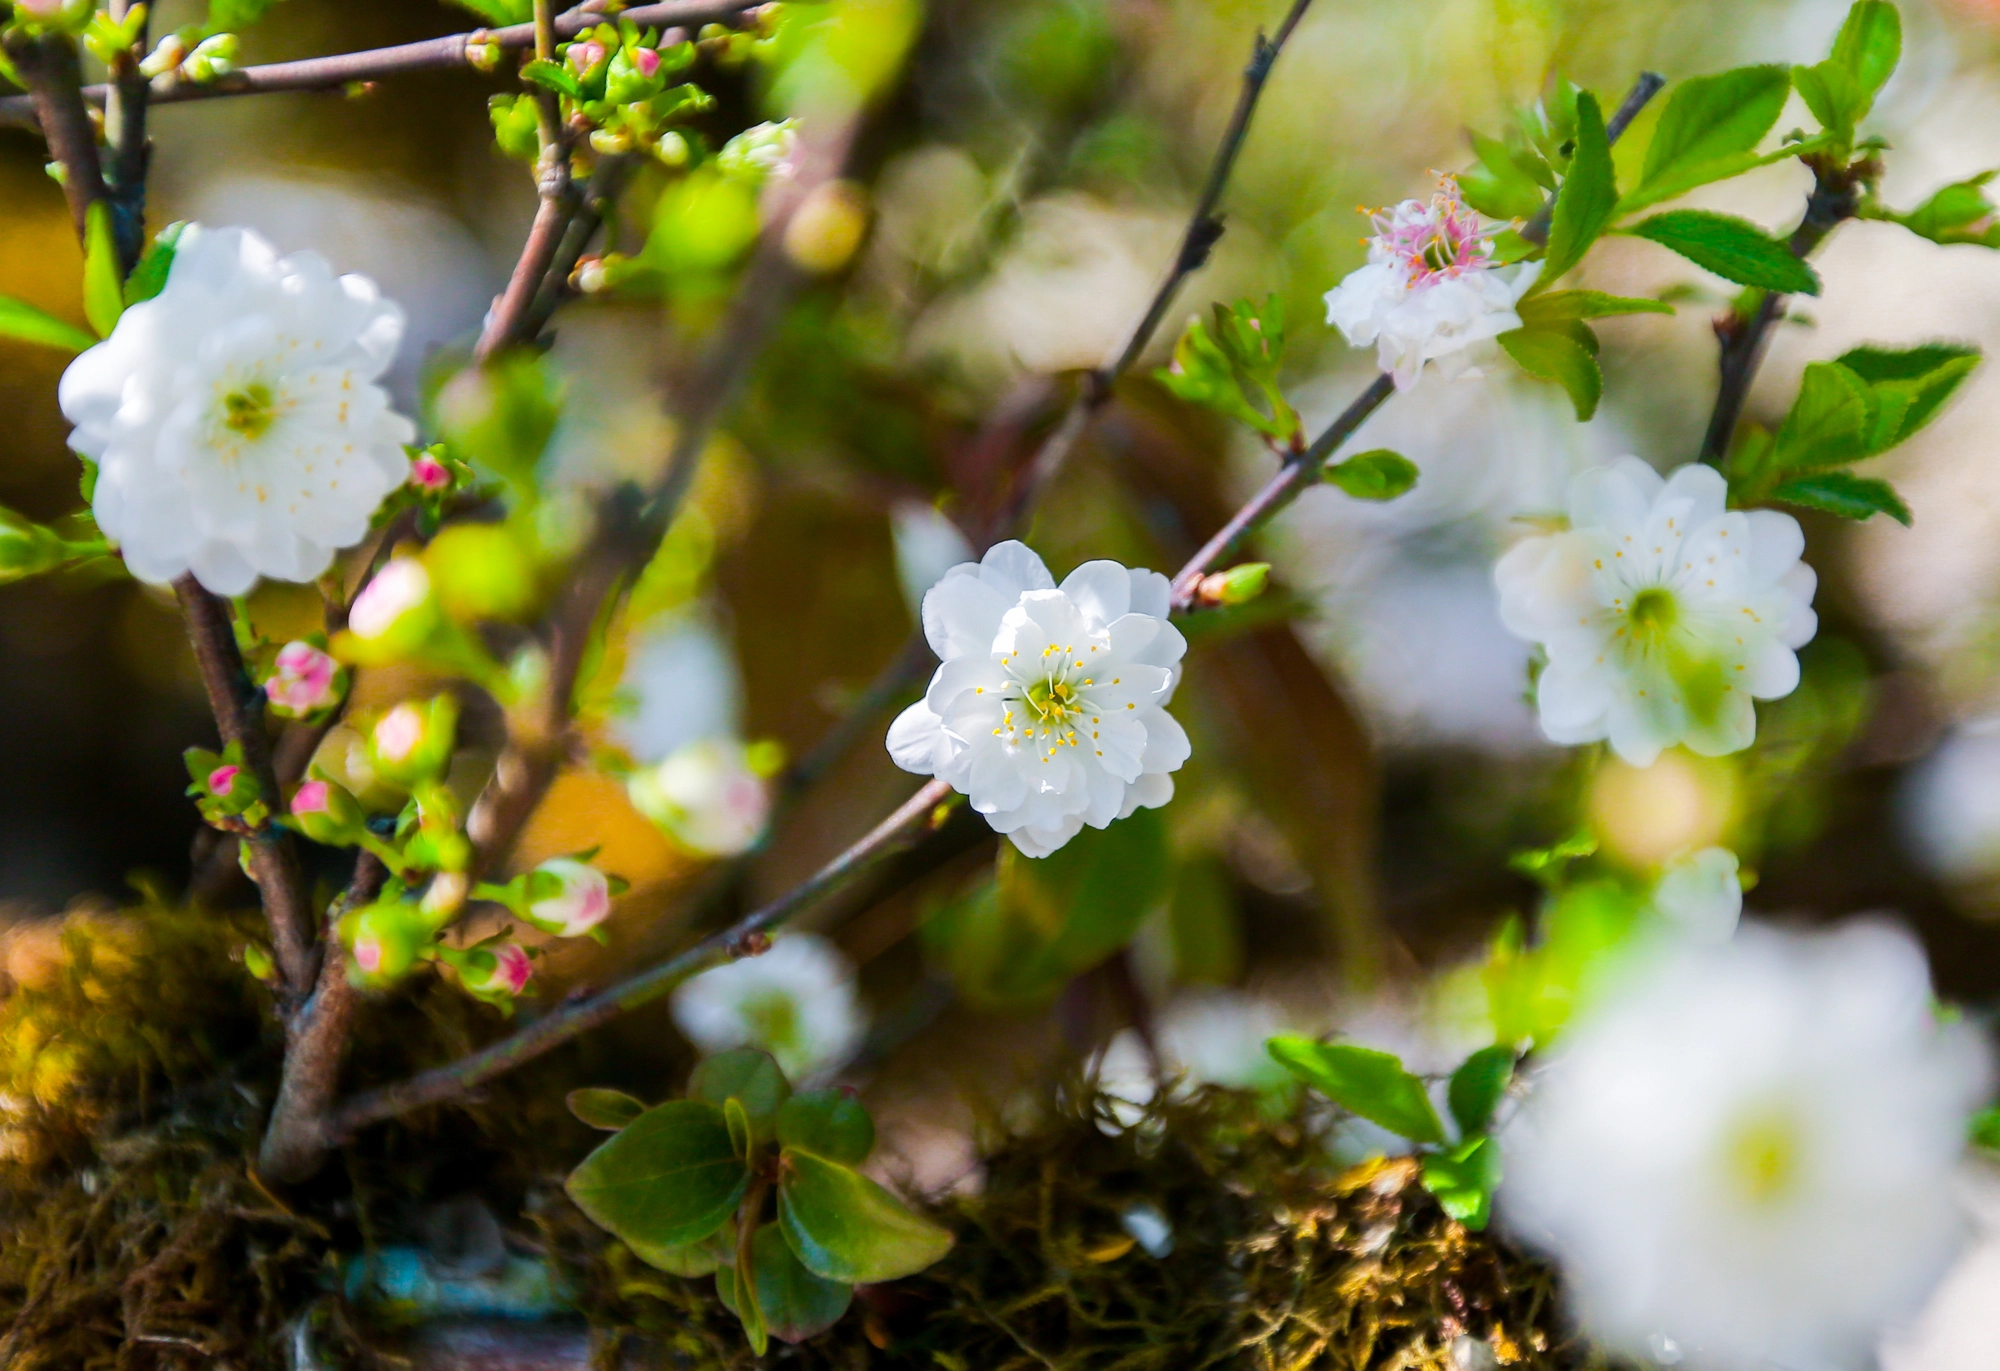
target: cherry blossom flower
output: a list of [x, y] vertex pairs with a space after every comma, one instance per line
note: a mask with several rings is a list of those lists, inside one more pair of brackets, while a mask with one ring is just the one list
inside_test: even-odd
[[340, 691], [337, 681], [339, 666], [330, 655], [306, 640], [296, 640], [286, 644], [276, 655], [273, 674], [264, 683], [264, 691], [275, 712], [288, 717], [303, 717], [328, 707], [339, 699]]
[[1651, 905], [1679, 935], [1699, 942], [1718, 943], [1728, 940], [1738, 926], [1743, 906], [1743, 891], [1739, 878], [1740, 863], [1736, 854], [1724, 847], [1709, 847], [1676, 858], [1665, 865], [1651, 893]]
[[1904, 931], [1861, 922], [1828, 933], [1788, 933], [1752, 924], [1724, 944], [1683, 944], [1575, 1021], [1534, 1076], [1528, 1101], [1503, 1129], [1502, 1217], [1515, 1233], [1559, 1257], [1586, 1328], [1612, 1347], [1646, 1361], [1648, 1349], [1672, 1345], [1701, 1367], [1837, 1367], [1863, 1361], [1884, 1325], [1914, 1311], [1953, 1257], [1962, 1233], [1951, 1180], [1987, 1076], [1984, 1048], [1969, 1027], [1936, 1020], [1923, 952]]
[[766, 952], [714, 967], [687, 981], [673, 993], [672, 1010], [677, 1025], [706, 1054], [751, 1044], [769, 1051], [792, 1081], [849, 1058], [865, 1030], [865, 1017], [858, 1002], [852, 968], [833, 944], [818, 935], [798, 933], [779, 937]]
[[362, 276], [337, 276], [321, 258], [308, 252], [281, 258], [268, 242], [246, 229], [190, 226], [180, 236], [165, 286], [156, 297], [126, 308], [110, 337], [77, 358], [62, 377], [58, 398], [74, 426], [70, 446], [99, 464], [92, 512], [135, 576], [162, 585], [189, 571], [214, 594], [241, 595], [260, 577], [309, 582], [327, 568], [335, 551], [360, 542], [381, 499], [407, 478], [413, 425], [393, 410], [378, 380], [393, 358], [404, 328], [403, 313]]
[[758, 748], [730, 738], [703, 738], [682, 746], [657, 765], [636, 771], [628, 780], [628, 793], [635, 807], [689, 850], [704, 856], [732, 856], [750, 849], [762, 835], [770, 816], [771, 799], [764, 771], [754, 765]]
[[972, 806], [1029, 857], [1044, 857], [1067, 843], [1086, 823], [1100, 829], [1140, 808], [1164, 806], [1173, 796], [1172, 774], [1191, 754], [1186, 733], [1165, 708], [1179, 680], [1186, 640], [1169, 621], [1169, 582], [1160, 574], [1101, 560], [1085, 563], [1057, 587], [1042, 561], [1021, 542], [996, 544], [980, 562], [956, 565], [925, 595], [922, 616], [928, 642], [942, 660], [925, 697], [894, 721], [886, 741], [893, 760], [906, 770], [938, 776], [969, 797]]
[[1541, 645], [1548, 655], [1536, 689], [1540, 723], [1550, 740], [1570, 745], [1606, 739], [1621, 758], [1634, 766], [1649, 767], [1663, 749], [1678, 743], [1701, 755], [1719, 756], [1746, 748], [1756, 736], [1753, 700], [1783, 697], [1799, 683], [1797, 649], [1812, 638], [1818, 621], [1810, 606], [1817, 579], [1800, 559], [1804, 536], [1793, 517], [1773, 511], [1727, 511], [1725, 479], [1710, 466], [1685, 465], [1665, 480], [1636, 457], [1580, 473], [1570, 485], [1569, 530], [1523, 540], [1495, 568], [1503, 622], [1516, 636]]
[[[571, 858], [556, 858], [543, 862], [530, 877], [530, 897], [525, 918], [545, 931], [567, 937], [582, 936], [601, 924], [611, 911], [611, 891], [608, 876], [587, 863]], [[548, 889], [553, 882], [554, 892], [533, 898], [538, 890]]]
[[1376, 345], [1380, 369], [1391, 373], [1398, 390], [1416, 385], [1426, 362], [1435, 362], [1446, 378], [1472, 373], [1472, 349], [1523, 325], [1515, 307], [1540, 274], [1540, 262], [1501, 267], [1492, 256], [1491, 230], [1464, 203], [1449, 176], [1428, 202], [1412, 199], [1370, 215], [1377, 233], [1369, 240], [1369, 259], [1326, 295], [1328, 323], [1337, 326], [1352, 346]]

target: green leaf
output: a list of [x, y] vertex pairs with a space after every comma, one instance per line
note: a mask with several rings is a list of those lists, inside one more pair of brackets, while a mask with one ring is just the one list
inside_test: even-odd
[[1475, 1231], [1485, 1228], [1490, 1218], [1492, 1196], [1501, 1179], [1499, 1148], [1489, 1136], [1478, 1134], [1447, 1150], [1425, 1156], [1422, 1165], [1422, 1180], [1449, 1216]]
[[1884, 513], [1906, 526], [1912, 523], [1911, 512], [1888, 483], [1879, 479], [1860, 477], [1846, 471], [1835, 470], [1815, 473], [1785, 481], [1770, 493], [1772, 499], [1855, 520], [1864, 520], [1877, 513]]
[[2000, 1151], [2000, 1106], [1985, 1108], [1974, 1116], [1969, 1128], [1969, 1138], [1974, 1145], [1991, 1150]]
[[1853, 85], [1852, 103], [1846, 114], [1846, 122], [1855, 123], [1865, 116], [1900, 60], [1901, 44], [1900, 18], [1896, 7], [1885, 0], [1856, 0], [1836, 37], [1828, 63], [1848, 73]]
[[1345, 1043], [1327, 1043], [1290, 1035], [1272, 1038], [1266, 1045], [1271, 1056], [1305, 1083], [1353, 1113], [1416, 1143], [1442, 1143], [1446, 1136], [1422, 1080], [1405, 1070], [1399, 1058], [1392, 1054]]
[[1463, 1134], [1476, 1133], [1486, 1128], [1513, 1075], [1516, 1057], [1513, 1047], [1505, 1044], [1483, 1048], [1471, 1054], [1452, 1075], [1448, 1088], [1448, 1103], [1454, 1119]]
[[178, 243], [187, 226], [186, 222], [175, 222], [162, 229], [147, 247], [124, 284], [123, 299], [127, 308], [156, 296], [164, 289], [176, 254]]
[[1805, 367], [1799, 393], [1777, 433], [1768, 467], [1781, 473], [1842, 464], [1868, 455], [1878, 408], [1870, 387], [1860, 376], [1839, 362], [1814, 362]]
[[1821, 284], [1811, 267], [1791, 253], [1788, 247], [1745, 219], [1701, 210], [1672, 210], [1650, 217], [1628, 231], [1673, 250], [1700, 267], [1737, 284], [1788, 293], [1818, 294]]
[[[738, 1269], [741, 1261], [740, 1254], [732, 1254], [737, 1256], [737, 1263], [721, 1265], [714, 1273], [718, 1295], [725, 1307], [738, 1316], [753, 1354], [762, 1358], [768, 1347], [769, 1332], [763, 1318], [761, 1302], [742, 1300], [743, 1272]], [[750, 1258], [752, 1269], [748, 1277], [754, 1283], [755, 1253]]]
[[86, 350], [98, 341], [96, 337], [21, 301], [8, 297], [0, 297], [0, 336], [58, 348], [74, 353]]
[[205, 35], [221, 33], [240, 33], [262, 19], [278, 0], [210, 0], [206, 20], [202, 30]]
[[685, 1100], [665, 1103], [646, 1111], [584, 1160], [571, 1175], [565, 1188], [586, 1216], [619, 1237], [663, 1247], [693, 1244], [715, 1232], [729, 1217], [748, 1187], [749, 1171], [732, 1146], [722, 1110], [705, 1102]]
[[1283, 318], [1279, 298], [1270, 296], [1258, 307], [1245, 300], [1229, 308], [1217, 302], [1212, 309], [1212, 323], [1194, 317], [1176, 347], [1172, 364], [1154, 374], [1161, 384], [1179, 398], [1212, 409], [1278, 441], [1290, 439], [1299, 425], [1276, 380], [1283, 353]]
[[1827, 61], [1813, 66], [1794, 66], [1792, 73], [1793, 86], [1821, 126], [1844, 142], [1852, 138], [1853, 117], [1851, 111], [1858, 102], [1858, 94], [1852, 75]]
[[734, 1222], [728, 1221], [708, 1237], [694, 1243], [682, 1245], [655, 1244], [628, 1237], [622, 1239], [637, 1257], [657, 1269], [688, 1278], [705, 1276], [734, 1261], [736, 1230]]
[[83, 289], [86, 318], [100, 338], [109, 337], [124, 309], [122, 279], [112, 230], [110, 207], [100, 199], [89, 205], [86, 216], [85, 255]]
[[478, 16], [494, 27], [509, 26], [530, 21], [533, 16], [532, 0], [449, 0], [453, 4]]
[[1568, 329], [1559, 326], [1527, 327], [1500, 334], [1497, 341], [1528, 374], [1561, 384], [1571, 398], [1578, 421], [1588, 420], [1594, 413], [1602, 393], [1602, 375], [1594, 355], [1594, 338], [1582, 323], [1572, 323], [1573, 328], [1584, 331], [1588, 344]]
[[1615, 172], [1600, 108], [1594, 96], [1587, 92], [1577, 93], [1575, 145], [1569, 169], [1556, 198], [1541, 281], [1551, 283], [1575, 265], [1610, 222], [1618, 201]]
[[825, 1279], [808, 1270], [793, 1253], [778, 1223], [761, 1226], [752, 1239], [753, 1279], [762, 1320], [771, 1337], [796, 1344], [829, 1328], [844, 1314], [852, 1299], [852, 1284]]
[[1389, 449], [1376, 449], [1357, 454], [1323, 469], [1321, 479], [1339, 488], [1353, 498], [1378, 502], [1396, 499], [1413, 488], [1419, 478], [1419, 469], [1407, 458]]
[[525, 63], [520, 73], [523, 80], [579, 102], [585, 98], [583, 86], [566, 65], [552, 60], [538, 58]]
[[1456, 181], [1467, 204], [1480, 213], [1498, 220], [1528, 219], [1539, 212], [1545, 191], [1502, 142], [1467, 130], [1477, 161], [1475, 166], [1459, 174]]
[[896, 1279], [921, 1271], [941, 1258], [954, 1243], [950, 1232], [913, 1212], [888, 1190], [850, 1168], [807, 1151], [788, 1147], [782, 1152], [778, 1188], [779, 1221], [794, 1253], [810, 1271], [829, 1280], [864, 1284]]
[[1914, 210], [1901, 214], [1891, 211], [1879, 211], [1886, 218], [1931, 241], [1942, 244], [1973, 244], [1991, 248], [2000, 246], [2000, 222], [1995, 221], [1996, 209], [1983, 189], [1996, 173], [1989, 171], [1942, 188]]
[[1780, 65], [1746, 66], [1709, 76], [1692, 78], [1676, 86], [1648, 146], [1639, 186], [1619, 204], [1621, 214], [1678, 196], [1697, 186], [1737, 174], [1779, 117], [1791, 86], [1790, 70]]
[[1878, 407], [1868, 439], [1869, 453], [1882, 453], [1908, 439], [1926, 425], [1978, 364], [1981, 356], [1976, 348], [1961, 345], [1935, 344], [1904, 350], [1887, 350], [1864, 347], [1845, 352], [1837, 361], [1868, 384]]
[[779, 1111], [791, 1095], [791, 1087], [770, 1053], [750, 1046], [720, 1052], [701, 1061], [688, 1079], [688, 1097], [721, 1107], [731, 1098], [739, 1100], [757, 1142], [767, 1142], [774, 1138]]
[[751, 1123], [741, 1100], [733, 1096], [725, 1100], [722, 1107], [734, 1154], [748, 1163], [754, 1144], [754, 1135]]
[[1644, 313], [1674, 314], [1674, 306], [1660, 300], [1617, 296], [1594, 290], [1568, 290], [1532, 295], [1518, 303], [1517, 311], [1525, 326], [1536, 326], [1594, 318]]
[[590, 1127], [608, 1131], [616, 1131], [628, 1125], [645, 1112], [646, 1106], [639, 1100], [621, 1091], [603, 1088], [582, 1088], [569, 1092], [565, 1102], [573, 1115]]
[[850, 1094], [837, 1088], [805, 1092], [788, 1099], [777, 1115], [777, 1137], [782, 1146], [798, 1148], [843, 1164], [857, 1165], [867, 1158], [875, 1142], [875, 1126], [867, 1109]]

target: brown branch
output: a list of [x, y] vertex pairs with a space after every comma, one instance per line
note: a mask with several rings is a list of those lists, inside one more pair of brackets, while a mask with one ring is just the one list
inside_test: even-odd
[[[313, 995], [288, 1022], [284, 1068], [279, 1094], [260, 1147], [257, 1169], [268, 1179], [294, 1184], [313, 1175], [329, 1147], [324, 1131], [328, 1111], [333, 1102], [359, 996], [349, 977], [345, 952], [338, 938], [328, 935]], [[326, 917], [329, 932], [345, 912], [375, 901], [387, 877], [387, 869], [373, 854], [359, 851], [350, 884]]]
[[[488, 42], [508, 51], [531, 48], [536, 40], [533, 23], [478, 30], [384, 48], [244, 68], [212, 82], [195, 84], [169, 74], [155, 79], [150, 86], [152, 103], [177, 103], [265, 93], [336, 90], [357, 83], [422, 72], [476, 67], [475, 56]], [[627, 9], [619, 16], [646, 27], [694, 26], [709, 22], [728, 22], [759, 8], [763, 0], [669, 0]], [[602, 12], [577, 10], [555, 17], [555, 36], [564, 40], [607, 18]], [[35, 115], [27, 97], [0, 97], [0, 123], [28, 123]], [[110, 92], [106, 86], [84, 87], [83, 97], [92, 103], [104, 104]]]
[[[540, 150], [537, 164], [538, 209], [506, 290], [491, 309], [474, 350], [475, 361], [483, 363], [510, 347], [532, 341], [531, 311], [579, 206], [571, 174], [569, 140], [562, 121], [558, 97], [554, 92], [537, 86], [530, 94], [536, 102]], [[551, 0], [534, 0], [534, 49], [537, 60], [554, 61], [557, 36]]]
[[675, 957], [586, 998], [566, 1004], [485, 1049], [402, 1082], [357, 1096], [333, 1112], [328, 1136], [337, 1142], [370, 1125], [426, 1106], [462, 1098], [484, 1083], [614, 1018], [662, 997], [692, 975], [720, 962], [761, 950], [767, 932], [845, 887], [937, 824], [936, 810], [953, 796], [949, 784], [934, 780], [922, 787], [877, 827], [797, 887], [729, 927], [707, 937]]
[[[261, 710], [262, 696], [247, 676], [226, 603], [202, 587], [190, 573], [173, 582], [222, 742], [239, 746], [245, 769], [255, 778], [270, 809], [279, 810], [285, 802], [275, 774]], [[274, 955], [289, 1002], [298, 1003], [309, 993], [318, 971], [313, 914], [291, 836], [268, 820], [248, 832], [251, 877], [257, 883], [272, 938]]]
[[31, 38], [20, 37], [7, 43], [7, 52], [30, 94], [10, 99], [24, 102], [43, 132], [52, 159], [63, 168], [62, 182], [79, 240], [85, 238], [89, 205], [107, 199], [94, 128], [80, 88], [80, 70], [75, 45], [66, 37], [55, 33]]
[[[112, 78], [105, 102], [105, 131], [111, 154], [104, 171], [111, 199], [114, 237], [122, 270], [130, 273], [144, 248], [146, 181], [150, 160], [150, 144], [147, 131], [148, 82], [138, 68], [148, 29], [142, 22], [133, 47], [114, 56], [110, 71]], [[110, 0], [108, 13], [113, 20], [123, 23], [138, 0]]]

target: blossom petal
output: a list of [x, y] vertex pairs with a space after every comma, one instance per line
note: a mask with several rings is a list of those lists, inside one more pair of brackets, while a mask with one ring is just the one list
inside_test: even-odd
[[1120, 563], [1108, 559], [1082, 563], [1061, 584], [1060, 589], [1086, 617], [1102, 627], [1126, 614], [1131, 608], [1132, 574]]

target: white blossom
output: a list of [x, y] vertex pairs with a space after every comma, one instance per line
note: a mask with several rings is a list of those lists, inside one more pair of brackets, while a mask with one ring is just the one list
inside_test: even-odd
[[1501, 558], [1495, 570], [1503, 621], [1511, 633], [1542, 646], [1548, 657], [1536, 687], [1540, 724], [1552, 742], [1575, 744], [1605, 739], [1625, 762], [1644, 768], [1665, 748], [1679, 743], [1702, 755], [1723, 755], [1749, 746], [1755, 735], [1754, 699], [1781, 698], [1797, 686], [1800, 670], [1795, 650], [1812, 638], [1818, 622], [1810, 605], [1817, 579], [1800, 559], [1804, 537], [1795, 519], [1774, 511], [1727, 511], [1725, 479], [1706, 465], [1686, 465], [1664, 480], [1640, 459], [1629, 456], [1607, 467], [1581, 472], [1570, 485], [1568, 530], [1525, 539]]
[[1693, 1366], [1815, 1368], [1851, 1365], [1864, 1358], [1882, 1327], [1914, 1311], [1951, 1260], [1962, 1235], [1951, 1179], [1987, 1075], [1984, 1049], [1968, 1027], [1936, 1020], [1923, 952], [1908, 935], [1887, 925], [1864, 923], [1810, 935], [1748, 925], [1727, 943], [1676, 947], [1576, 1020], [1535, 1075], [1528, 1100], [1503, 1131], [1502, 1217], [1516, 1233], [1559, 1257], [1585, 1327], [1613, 1348], [1642, 1358], [1650, 1347], [1677, 1346]]
[[628, 793], [636, 809], [689, 849], [703, 856], [732, 856], [748, 850], [759, 840], [770, 818], [771, 800], [764, 772], [754, 765], [756, 747], [731, 738], [704, 738], [681, 747], [657, 765], [640, 769], [628, 779]]
[[735, 657], [727, 640], [704, 618], [689, 616], [650, 631], [633, 645], [621, 686], [631, 707], [612, 721], [612, 730], [638, 762], [657, 763], [688, 744], [709, 738], [731, 738], [739, 735], [742, 687]]
[[911, 500], [898, 501], [891, 509], [891, 526], [899, 583], [914, 617], [921, 618], [923, 598], [952, 567], [975, 557], [973, 548], [957, 525], [932, 504]]
[[376, 383], [390, 363], [403, 333], [404, 315], [363, 276], [340, 276], [311, 252], [281, 258], [268, 242], [246, 229], [190, 226], [181, 234], [165, 286], [157, 296], [126, 309], [110, 337], [75, 359], [61, 380], [60, 406], [75, 426], [70, 445], [99, 464], [92, 511], [137, 578], [163, 584], [188, 571], [215, 594], [241, 595], [261, 576], [303, 583], [325, 571], [335, 550], [360, 542], [380, 501], [408, 477], [412, 424], [389, 408], [389, 395]]
[[1976, 884], [1990, 881], [2000, 873], [2000, 719], [1987, 718], [1960, 725], [1947, 734], [1935, 751], [1910, 771], [1902, 787], [1899, 808], [1904, 832], [1925, 868], [1948, 881]]
[[684, 983], [672, 996], [672, 1010], [676, 1024], [705, 1054], [751, 1044], [769, 1051], [790, 1079], [797, 1081], [822, 1068], [838, 1065], [851, 1057], [864, 1032], [867, 1020], [858, 1000], [852, 967], [831, 942], [814, 934], [796, 933], [780, 936], [767, 951], [712, 968]]
[[1474, 348], [1523, 325], [1515, 306], [1540, 275], [1540, 262], [1500, 267], [1491, 254], [1491, 232], [1461, 200], [1455, 182], [1445, 177], [1441, 190], [1427, 202], [1411, 199], [1371, 216], [1377, 233], [1370, 239], [1368, 260], [1325, 296], [1328, 323], [1338, 327], [1352, 346], [1376, 345], [1379, 368], [1392, 374], [1397, 389], [1408, 389], [1418, 382], [1425, 362], [1435, 362], [1446, 378], [1473, 373]]
[[1140, 808], [1164, 806], [1174, 794], [1171, 775], [1190, 755], [1186, 734], [1165, 708], [1178, 682], [1185, 640], [1169, 621], [1169, 582], [1160, 574], [1097, 560], [1077, 568], [1058, 589], [1040, 558], [1020, 542], [1007, 541], [994, 546], [980, 562], [954, 566], [924, 597], [922, 620], [929, 643], [942, 660], [925, 696], [894, 721], [886, 743], [898, 766], [945, 779], [1028, 857], [1044, 857], [1070, 840], [1086, 823], [1100, 829]]
[[1735, 853], [1723, 847], [1709, 847], [1674, 858], [1666, 864], [1651, 893], [1651, 904], [1677, 933], [1699, 942], [1718, 943], [1726, 941], [1735, 931], [1743, 909], [1743, 892], [1739, 877], [1740, 862]]

